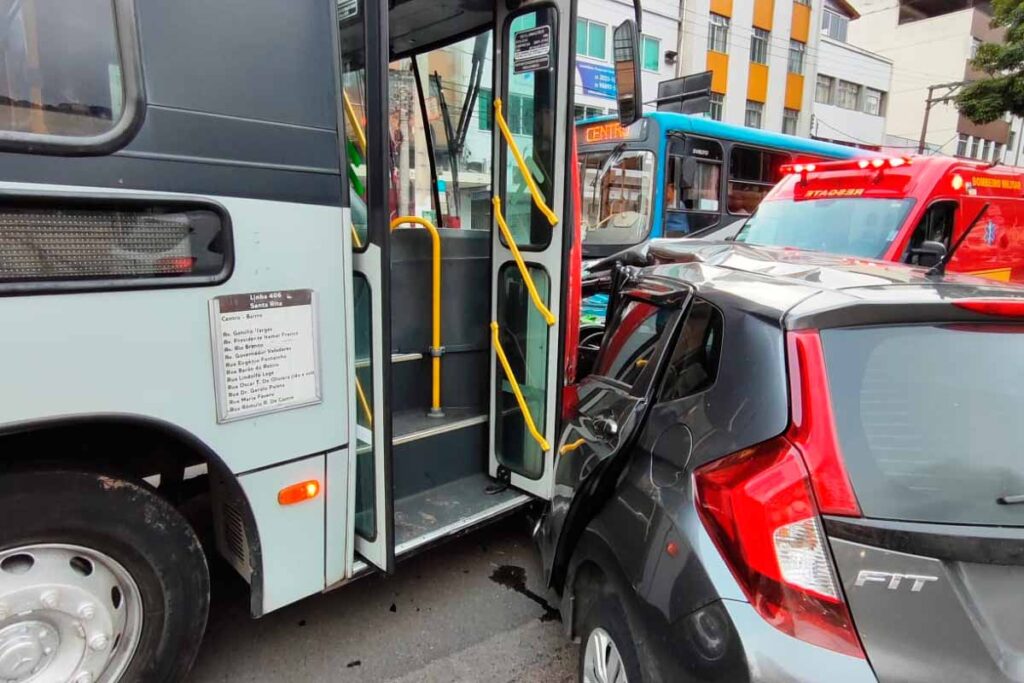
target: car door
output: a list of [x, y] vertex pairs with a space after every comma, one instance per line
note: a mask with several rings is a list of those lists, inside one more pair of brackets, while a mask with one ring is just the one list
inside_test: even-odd
[[540, 543], [549, 575], [566, 557], [582, 528], [611, 492], [621, 467], [628, 459], [629, 449], [643, 422], [663, 363], [664, 349], [671, 344], [691, 298], [689, 288], [670, 290], [661, 283], [634, 289], [620, 294], [592, 374], [573, 387], [576, 403], [567, 420], [556, 448], [555, 489], [549, 514], [541, 531]]

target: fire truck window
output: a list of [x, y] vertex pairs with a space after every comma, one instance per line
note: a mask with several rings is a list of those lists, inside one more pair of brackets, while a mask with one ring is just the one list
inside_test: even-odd
[[111, 0], [80, 0], [70, 3], [53, 0], [0, 0], [0, 129], [21, 133], [44, 134], [74, 137], [89, 137], [107, 133], [119, 122], [124, 108], [124, 87], [116, 33], [113, 4]]
[[737, 145], [731, 149], [729, 168], [728, 201], [728, 209], [731, 214], [746, 215], [751, 214], [766, 194], [780, 178], [780, 167], [790, 161], [789, 155], [744, 147]]
[[935, 241], [943, 243], [948, 248], [950, 247], [958, 202], [954, 201], [940, 201], [931, 205], [922, 217], [911, 237], [908, 249], [918, 248], [924, 241]]

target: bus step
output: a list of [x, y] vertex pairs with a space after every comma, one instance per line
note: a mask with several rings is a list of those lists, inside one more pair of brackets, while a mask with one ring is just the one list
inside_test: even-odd
[[486, 423], [488, 418], [486, 413], [479, 408], [472, 408], [444, 407], [445, 416], [437, 418], [428, 416], [425, 409], [421, 408], [397, 411], [393, 415], [392, 423], [393, 445], [398, 445], [469, 427], [475, 425]]

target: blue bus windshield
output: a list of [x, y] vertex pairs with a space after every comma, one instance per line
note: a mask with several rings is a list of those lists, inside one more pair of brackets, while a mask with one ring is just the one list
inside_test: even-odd
[[586, 245], [618, 245], [629, 246], [647, 240], [652, 226], [653, 191], [655, 168], [655, 154], [646, 150], [628, 150], [618, 147], [612, 150], [581, 153], [580, 159], [583, 205], [582, 215], [583, 241]]

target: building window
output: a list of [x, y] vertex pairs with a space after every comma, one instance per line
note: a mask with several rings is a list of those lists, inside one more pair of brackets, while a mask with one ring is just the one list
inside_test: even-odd
[[511, 132], [516, 135], [527, 135], [532, 136], [534, 132], [534, 97], [514, 93], [510, 93], [507, 102], [507, 111], [504, 112]]
[[1010, 130], [1009, 132], [1007, 144], [1007, 152], [1012, 155], [1016, 149], [1015, 145], [1017, 133], [1018, 132], [1014, 130]]
[[864, 104], [863, 111], [868, 114], [878, 116], [883, 115], [884, 107], [883, 108], [884, 94], [883, 92], [870, 88], [864, 88]]
[[718, 121], [722, 120], [724, 104], [724, 95], [717, 93], [711, 93], [709, 100], [710, 100], [708, 116], [712, 119]]
[[843, 108], [855, 110], [859, 108], [858, 105], [861, 87], [857, 84], [851, 82], [840, 80], [836, 92], [836, 104]]
[[815, 101], [824, 104], [834, 104], [834, 97], [835, 79], [832, 77], [818, 74], [816, 84]]
[[577, 54], [595, 59], [606, 60], [606, 37], [607, 27], [603, 24], [585, 19], [577, 19]]
[[708, 50], [722, 53], [726, 53], [728, 49], [729, 18], [715, 13], [711, 13], [709, 23]]
[[797, 110], [786, 108], [783, 112], [783, 117], [782, 132], [791, 135], [796, 135], [799, 115], [799, 111]]
[[970, 49], [970, 59], [974, 59], [977, 55], [978, 49], [982, 44], [982, 40], [976, 37], [972, 37], [972, 41]]
[[747, 127], [758, 128], [762, 128], [763, 107], [763, 103], [750, 100], [748, 100], [746, 104], [745, 117], [745, 124]]
[[763, 64], [767, 64], [770, 35], [768, 31], [758, 28], [754, 28], [751, 38], [750, 47], [750, 61], [754, 63]]
[[599, 107], [580, 105], [575, 105], [574, 110], [574, 119], [576, 120], [589, 119], [605, 115], [605, 110]]
[[981, 155], [981, 160], [985, 161], [989, 161], [989, 155], [991, 147], [991, 141], [986, 139], [987, 140], [983, 140]]
[[484, 131], [491, 131], [493, 127], [493, 108], [492, 93], [490, 89], [481, 89], [478, 94], [477, 102], [478, 110], [478, 129]]
[[821, 33], [824, 35], [837, 41], [846, 42], [847, 38], [847, 31], [849, 22], [849, 18], [826, 7], [823, 13]]
[[977, 159], [979, 149], [980, 139], [976, 137], [972, 137], [969, 157], [973, 159]]
[[805, 44], [796, 40], [791, 40], [790, 43], [788, 61], [788, 71], [797, 74], [803, 74], [804, 68]]
[[967, 148], [969, 137], [965, 134], [959, 134], [956, 152], [956, 156], [961, 157], [965, 157], [967, 153]]
[[641, 42], [641, 62], [643, 70], [653, 71], [657, 72], [660, 68], [660, 40], [649, 36], [643, 36]]
[[992, 163], [1001, 163], [1003, 160], [1003, 144], [996, 142], [993, 146], [993, 152]]
[[799, 4], [807, 6], [811, 6], [811, 0], [794, 0], [795, 4]]

